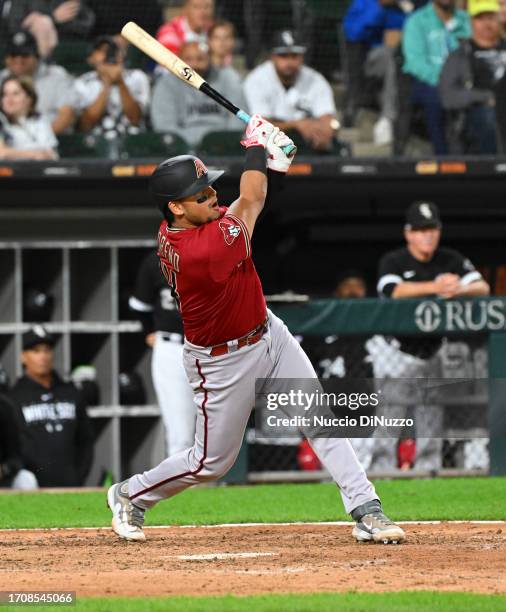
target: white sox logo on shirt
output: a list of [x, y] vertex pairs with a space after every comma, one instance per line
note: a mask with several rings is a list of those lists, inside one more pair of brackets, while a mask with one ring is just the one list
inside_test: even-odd
[[225, 242], [230, 247], [236, 239], [240, 234], [241, 230], [240, 226], [235, 224], [230, 220], [223, 219], [219, 222], [219, 226], [224, 236]]
[[194, 161], [196, 172], [197, 178], [200, 179], [200, 178], [208, 173], [208, 171], [206, 167], [203, 162], [199, 159], [195, 159]]

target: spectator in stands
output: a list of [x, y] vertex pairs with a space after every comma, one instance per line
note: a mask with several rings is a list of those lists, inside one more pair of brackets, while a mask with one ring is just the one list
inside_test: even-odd
[[[380, 261], [377, 290], [380, 297], [393, 299], [435, 297], [448, 299], [458, 297], [487, 296], [490, 291], [489, 286], [470, 261], [455, 250], [439, 246], [441, 235], [441, 220], [437, 206], [430, 202], [420, 201], [412, 204], [407, 211], [404, 232], [406, 246], [386, 254]], [[435, 336], [425, 339], [406, 337], [393, 338], [390, 343], [382, 338], [381, 348], [376, 340], [377, 355], [380, 359], [375, 359], [375, 375], [379, 378], [406, 379], [405, 383], [397, 380], [391, 396], [405, 398], [416, 397], [420, 390], [412, 381], [418, 378], [441, 378], [441, 362], [440, 351], [443, 339]], [[417, 452], [414, 469], [440, 469], [442, 464], [442, 446], [443, 412], [437, 401], [437, 395], [429, 395], [424, 405], [414, 406], [414, 416], [417, 440]], [[390, 406], [393, 418], [405, 416], [406, 405]], [[391, 466], [397, 465], [397, 459], [392, 451]], [[375, 352], [371, 343], [370, 352]]]
[[9, 29], [13, 33], [22, 28], [30, 31], [36, 39], [40, 56], [44, 58], [49, 56], [60, 40], [70, 38], [85, 38], [90, 32], [94, 22], [94, 15], [90, 8], [86, 6], [85, 0], [18, 0], [6, 3], [7, 7], [4, 16], [9, 22]]
[[448, 142], [450, 152], [456, 154], [496, 154], [506, 143], [506, 42], [501, 38], [498, 0], [469, 0], [468, 9], [472, 19], [472, 39], [461, 41], [459, 48], [450, 54], [446, 61], [441, 74], [439, 89], [443, 107], [448, 110]]
[[25, 466], [34, 473], [41, 487], [78, 486], [82, 485], [91, 467], [94, 437], [90, 421], [80, 394], [73, 384], [64, 382], [53, 369], [55, 339], [41, 326], [36, 326], [23, 335], [22, 361], [25, 375], [19, 378], [9, 393], [9, 397], [15, 406], [22, 424], [23, 448], [23, 461]]
[[502, 38], [506, 38], [506, 0], [499, 0], [500, 9], [499, 10], [499, 18]]
[[48, 119], [35, 111], [37, 97], [31, 81], [26, 77], [7, 77], [2, 83], [0, 87], [0, 159], [15, 160], [27, 159], [37, 160], [56, 159], [57, 142]]
[[0, 488], [8, 487], [8, 488], [28, 490], [37, 488], [37, 481], [34, 475], [23, 467], [21, 433], [21, 427], [14, 407], [4, 394], [0, 394]]
[[[159, 77], [154, 87], [151, 111], [151, 120], [154, 130], [158, 132], [175, 132], [192, 145], [197, 145], [205, 134], [214, 131], [242, 130], [245, 125], [228, 111], [193, 88], [189, 87], [174, 75], [167, 72]], [[239, 107], [245, 109], [246, 105], [239, 76], [232, 68], [228, 67], [219, 69], [211, 65], [207, 44], [192, 42], [183, 45], [180, 51], [180, 58], [201, 75], [213, 87]]]
[[291, 31], [282, 31], [275, 35], [270, 59], [260, 65], [249, 74], [244, 83], [245, 94], [251, 111], [262, 115], [280, 127], [283, 131], [294, 130], [314, 149], [323, 151], [331, 149], [334, 138], [339, 125], [336, 118], [336, 109], [332, 89], [323, 76], [311, 68], [304, 65], [304, 55], [306, 48]]
[[77, 111], [79, 115], [78, 124], [80, 130], [86, 132], [91, 131], [96, 134], [112, 139], [127, 132], [137, 132], [144, 127], [144, 118], [149, 104], [150, 90], [148, 76], [142, 71], [137, 69], [129, 70], [124, 67], [124, 55], [112, 37], [105, 36], [97, 38], [91, 45], [88, 57], [88, 63], [93, 69], [75, 80], [75, 92]]
[[209, 31], [208, 41], [211, 63], [218, 68], [229, 66], [232, 64], [233, 54], [235, 43], [235, 27], [230, 21], [220, 20], [215, 22]]
[[161, 27], [156, 36], [157, 40], [170, 50], [179, 55], [181, 48], [184, 43], [194, 42], [207, 43], [207, 34], [213, 22], [214, 16], [214, 0], [185, 0], [183, 5], [182, 14], [176, 17]]
[[397, 0], [353, 0], [344, 18], [344, 31], [347, 44], [348, 100], [347, 108], [350, 115], [348, 123], [352, 123], [355, 107], [358, 106], [360, 90], [364, 85], [363, 76], [382, 82], [380, 96], [380, 117], [373, 129], [375, 143], [379, 145], [392, 143], [393, 125], [397, 108], [397, 86], [395, 52], [401, 42], [401, 32], [408, 9], [398, 4]]
[[444, 112], [441, 104], [437, 87], [443, 65], [449, 53], [457, 48], [459, 39], [468, 38], [471, 34], [469, 14], [455, 7], [455, 0], [434, 0], [415, 12], [406, 20], [403, 36], [404, 72], [412, 76], [412, 102], [424, 109], [425, 122], [435, 154], [447, 154], [444, 120]]
[[32, 79], [37, 95], [37, 112], [49, 118], [54, 133], [58, 135], [71, 129], [75, 120], [72, 91], [73, 80], [63, 67], [47, 64], [39, 59], [36, 42], [31, 33], [25, 30], [20, 30], [12, 35], [7, 46], [5, 61], [6, 68], [0, 74], [0, 82], [8, 76], [25, 77]]

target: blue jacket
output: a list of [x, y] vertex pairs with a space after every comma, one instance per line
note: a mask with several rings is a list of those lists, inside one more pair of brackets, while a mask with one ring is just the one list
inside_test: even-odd
[[372, 47], [381, 45], [383, 41], [383, 34], [385, 30], [401, 30], [403, 26], [406, 16], [399, 8], [386, 8], [382, 7], [378, 0], [354, 0], [345, 15], [344, 20], [344, 29], [346, 40], [350, 42], [363, 42]]

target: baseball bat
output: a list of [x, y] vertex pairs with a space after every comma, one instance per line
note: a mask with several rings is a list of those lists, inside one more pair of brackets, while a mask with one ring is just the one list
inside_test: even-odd
[[[251, 117], [248, 113], [236, 106], [211, 86], [196, 72], [187, 64], [171, 51], [165, 47], [134, 22], [128, 22], [122, 29], [121, 33], [123, 37], [159, 64], [165, 67], [173, 74], [184, 82], [205, 94], [236, 116], [245, 123], [249, 122]], [[283, 148], [286, 155], [294, 154], [296, 148], [293, 144]]]

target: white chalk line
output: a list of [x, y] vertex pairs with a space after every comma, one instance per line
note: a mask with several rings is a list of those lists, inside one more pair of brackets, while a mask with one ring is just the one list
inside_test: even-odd
[[248, 558], [268, 557], [279, 556], [279, 553], [271, 552], [239, 552], [237, 553], [210, 553], [204, 554], [182, 555], [163, 557], [164, 558], [184, 560], [192, 561], [197, 560], [223, 560], [239, 558], [239, 559]]
[[[310, 526], [343, 526], [352, 527], [355, 523], [351, 521], [334, 521], [332, 522], [271, 522], [229, 523], [210, 525], [171, 525], [145, 526], [143, 530], [178, 529], [196, 529], [200, 528], [209, 529], [256, 527]], [[452, 525], [459, 524], [482, 525], [502, 525], [506, 526], [506, 521], [502, 520], [452, 520], [448, 521], [442, 520], [424, 521], [395, 521], [400, 525], [438, 525], [447, 524]], [[102, 527], [63, 527], [41, 528], [16, 528], [0, 529], [0, 533], [19, 532], [48, 532], [71, 531], [108, 531], [112, 528], [100, 526]]]

